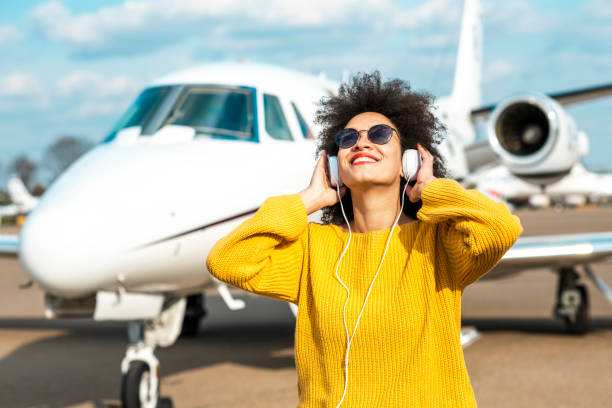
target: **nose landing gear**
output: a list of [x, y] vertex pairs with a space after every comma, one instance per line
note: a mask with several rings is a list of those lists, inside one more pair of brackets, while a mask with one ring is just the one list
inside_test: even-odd
[[130, 343], [121, 364], [122, 379], [121, 384], [121, 400], [123, 408], [159, 408], [172, 406], [171, 400], [159, 398], [159, 362], [154, 354], [154, 350], [157, 346], [166, 347], [174, 344], [180, 333], [185, 312], [186, 298], [172, 298], [165, 301], [160, 314], [153, 321], [130, 323], [128, 327], [128, 335]]

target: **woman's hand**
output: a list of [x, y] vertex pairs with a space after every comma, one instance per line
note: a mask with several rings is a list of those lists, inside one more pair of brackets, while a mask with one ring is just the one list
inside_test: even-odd
[[433, 174], [433, 166], [434, 158], [431, 153], [419, 144], [417, 144], [417, 149], [422, 158], [422, 162], [421, 167], [418, 173], [416, 182], [414, 186], [407, 186], [406, 192], [411, 202], [416, 202], [420, 200], [422, 192], [426, 185], [437, 178]]
[[[322, 208], [336, 204], [339, 201], [336, 188], [330, 186], [327, 175], [327, 155], [326, 151], [323, 151], [317, 163], [309, 186], [305, 189], [298, 193], [301, 197], [305, 205], [308, 215]], [[345, 186], [340, 187], [340, 196], [342, 197], [346, 192], [347, 187]]]

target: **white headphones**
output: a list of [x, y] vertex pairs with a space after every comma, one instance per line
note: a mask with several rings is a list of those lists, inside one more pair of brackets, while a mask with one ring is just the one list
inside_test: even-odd
[[[406, 149], [402, 156], [402, 167], [404, 176], [408, 182], [416, 180], [417, 174], [421, 166], [422, 158], [416, 149]], [[339, 175], [338, 161], [337, 156], [328, 156], [329, 174], [329, 179], [331, 187], [342, 186], [344, 185]]]
[[343, 309], [343, 320], [347, 338], [347, 345], [344, 363], [345, 365], [345, 383], [342, 397], [336, 407], [339, 408], [343, 402], [346, 395], [348, 380], [348, 369], [350, 348], [363, 312], [366, 304], [387, 252], [388, 246], [395, 227], [403, 210], [405, 192], [409, 181], [416, 180], [418, 172], [421, 166], [422, 159], [417, 150], [409, 149], [402, 154], [402, 166], [404, 177], [407, 181], [402, 194], [401, 208], [393, 224], [393, 226], [388, 236], [383, 255], [378, 268], [372, 280], [356, 322], [352, 335], [349, 338], [349, 334], [346, 319], [346, 308], [350, 295], [350, 290], [338, 275], [338, 271], [340, 263], [350, 244], [352, 233], [350, 226], [343, 207], [339, 189], [343, 184], [339, 176], [338, 161], [336, 156], [328, 156], [329, 174], [330, 185], [335, 186], [337, 190], [338, 199], [340, 203], [343, 215], [349, 230], [349, 238], [337, 264], [335, 274], [336, 278], [347, 292], [347, 297]]

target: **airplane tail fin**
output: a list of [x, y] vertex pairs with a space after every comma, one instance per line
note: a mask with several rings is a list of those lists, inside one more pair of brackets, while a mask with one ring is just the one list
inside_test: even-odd
[[16, 177], [11, 177], [8, 181], [7, 189], [12, 201], [16, 204], [22, 206], [30, 206], [37, 201], [28, 191], [26, 187], [20, 178]]
[[479, 0], [465, 0], [462, 19], [459, 43], [452, 94], [452, 100], [459, 102], [462, 107], [468, 111], [481, 105], [482, 93], [481, 87], [482, 77], [482, 22], [481, 18], [482, 12], [481, 6]]

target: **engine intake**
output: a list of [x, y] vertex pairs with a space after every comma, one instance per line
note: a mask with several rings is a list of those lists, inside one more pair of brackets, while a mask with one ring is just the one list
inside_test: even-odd
[[522, 102], [518, 102], [506, 108], [500, 115], [496, 123], [496, 134], [500, 144], [506, 151], [514, 155], [521, 156], [527, 156], [535, 153], [541, 150], [550, 135], [550, 126], [546, 115], [539, 106]]
[[578, 131], [574, 121], [556, 101], [543, 94], [531, 93], [513, 96], [501, 102], [493, 111], [488, 126], [488, 136], [491, 146], [512, 173], [526, 180], [539, 184], [547, 184], [555, 181], [569, 172], [572, 167], [588, 150], [588, 142], [584, 133]]

